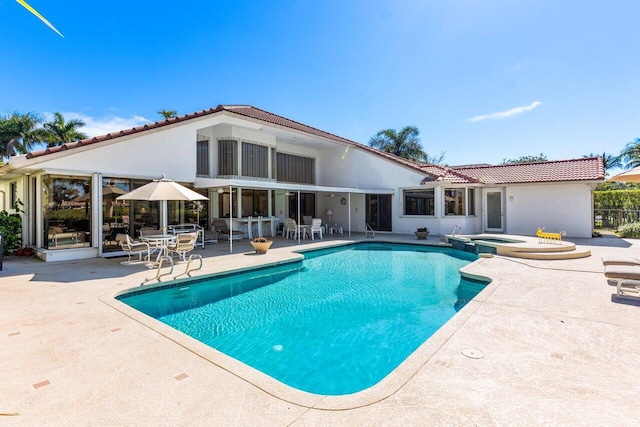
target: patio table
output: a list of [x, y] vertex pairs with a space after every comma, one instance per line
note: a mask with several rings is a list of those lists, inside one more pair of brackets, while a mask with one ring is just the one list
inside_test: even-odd
[[150, 246], [155, 248], [158, 250], [158, 254], [156, 258], [156, 262], [158, 262], [161, 256], [168, 256], [168, 248], [169, 244], [175, 239], [175, 235], [165, 234], [159, 234], [157, 235], [147, 235], [139, 237], [141, 240], [147, 242]]

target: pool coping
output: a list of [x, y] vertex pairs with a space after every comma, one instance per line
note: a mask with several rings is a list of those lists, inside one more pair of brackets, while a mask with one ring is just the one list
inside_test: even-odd
[[[481, 257], [458, 270], [462, 277], [491, 282], [391, 372], [376, 384], [362, 391], [345, 395], [319, 395], [296, 389], [181, 332], [121, 302], [117, 297], [135, 290], [147, 290], [166, 286], [168, 283], [136, 284], [123, 283], [125, 289], [108, 290], [98, 295], [100, 301], [198, 356], [280, 400], [306, 408], [331, 411], [355, 409], [375, 404], [395, 394], [417, 374], [423, 366], [427, 365], [436, 352], [449, 340], [484, 303], [487, 299], [502, 282], [501, 278], [474, 274], [470, 271], [488, 260]], [[371, 242], [364, 239], [346, 243], [333, 242], [312, 248], [292, 250], [286, 255], [275, 261], [267, 261], [250, 266], [230, 269], [210, 274], [171, 281], [172, 286], [202, 278], [219, 276], [300, 261], [304, 258], [302, 253], [326, 248]], [[450, 245], [441, 243], [403, 242], [404, 244], [450, 248]], [[377, 238], [375, 243], [398, 243]]]

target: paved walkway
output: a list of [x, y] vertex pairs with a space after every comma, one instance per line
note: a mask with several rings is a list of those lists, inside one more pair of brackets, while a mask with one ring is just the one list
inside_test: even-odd
[[[230, 425], [320, 426], [349, 425], [595, 425], [636, 426], [640, 417], [638, 368], [640, 364], [640, 304], [615, 300], [615, 288], [606, 284], [599, 259], [603, 254], [640, 255], [640, 242], [608, 237], [573, 241], [592, 250], [591, 258], [561, 261], [522, 260], [497, 257], [482, 260], [468, 269], [471, 273], [491, 277], [494, 281], [402, 366], [404, 382], [391, 381], [376, 390], [377, 399], [346, 398], [341, 402], [321, 396], [310, 402], [289, 403], [225, 369], [103, 302], [116, 292], [138, 285], [154, 273], [141, 266], [125, 267], [118, 263], [123, 259], [98, 259], [47, 264], [33, 259], [6, 259], [0, 278], [0, 359], [2, 363], [0, 387], [0, 425]], [[226, 243], [208, 246], [202, 253], [205, 257], [205, 273], [289, 259], [299, 246], [279, 239], [265, 256], [252, 255], [246, 242], [236, 246], [236, 254], [228, 255]], [[466, 348], [484, 356], [479, 359], [465, 357], [462, 353]], [[338, 405], [356, 408], [345, 410], [320, 409]], [[326, 239], [313, 245], [330, 244], [338, 240]], [[395, 241], [411, 238], [394, 236]], [[428, 240], [437, 244], [435, 235]]]

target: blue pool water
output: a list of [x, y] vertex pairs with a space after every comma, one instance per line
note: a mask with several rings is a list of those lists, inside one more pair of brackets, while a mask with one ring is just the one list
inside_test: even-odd
[[305, 261], [152, 290], [118, 297], [125, 303], [222, 352], [247, 364], [293, 387], [316, 394], [341, 395], [360, 391], [377, 383], [401, 363], [486, 285], [461, 278], [458, 269], [476, 259], [476, 255], [449, 249], [412, 245], [366, 243], [305, 253]]

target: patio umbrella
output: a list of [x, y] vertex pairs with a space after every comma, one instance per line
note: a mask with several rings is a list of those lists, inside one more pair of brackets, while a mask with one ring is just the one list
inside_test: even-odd
[[160, 201], [162, 206], [162, 213], [160, 221], [162, 230], [167, 226], [167, 200], [180, 201], [185, 201], [208, 200], [207, 197], [187, 188], [176, 182], [168, 178], [163, 174], [162, 178], [153, 181], [126, 194], [117, 197], [117, 200], [133, 200], [156, 201]]
[[623, 172], [612, 177], [607, 181], [635, 182], [640, 182], [640, 166], [624, 172]]

